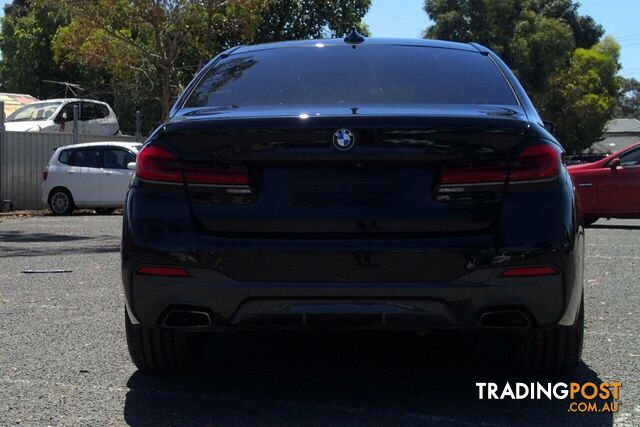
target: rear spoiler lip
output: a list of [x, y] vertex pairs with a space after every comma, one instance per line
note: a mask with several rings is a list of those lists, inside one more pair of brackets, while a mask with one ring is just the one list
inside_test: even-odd
[[[365, 129], [397, 129], [432, 130], [436, 128], [466, 128], [515, 131], [523, 136], [531, 126], [524, 113], [516, 115], [509, 114], [501, 115], [490, 112], [482, 115], [469, 115], [411, 114], [401, 115], [371, 114], [355, 116], [336, 114], [330, 114], [306, 119], [302, 121], [298, 115], [287, 114], [279, 115], [258, 115], [214, 117], [194, 117], [178, 121], [171, 121], [159, 128], [156, 137], [162, 134], [181, 133], [197, 133], [205, 131], [218, 131], [226, 129], [247, 129], [246, 125], [250, 125], [253, 130], [262, 128], [266, 130], [277, 128], [281, 130], [286, 128], [315, 129], [326, 127]], [[416, 119], [423, 119], [422, 123], [416, 126]]]

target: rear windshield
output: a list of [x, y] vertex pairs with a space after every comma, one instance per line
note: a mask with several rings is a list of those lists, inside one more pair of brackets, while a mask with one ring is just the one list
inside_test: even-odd
[[476, 52], [442, 48], [382, 45], [362, 45], [354, 49], [350, 45], [322, 47], [295, 47], [263, 50], [233, 55], [216, 63], [205, 75], [185, 103], [184, 107], [221, 107], [255, 105], [288, 105], [303, 104], [355, 106], [365, 104], [484, 104], [517, 105], [517, 101], [505, 78], [491, 59]]

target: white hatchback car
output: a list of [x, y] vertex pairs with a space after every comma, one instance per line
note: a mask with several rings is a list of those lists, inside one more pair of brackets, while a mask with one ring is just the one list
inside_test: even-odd
[[65, 146], [56, 149], [43, 173], [42, 192], [42, 201], [48, 204], [52, 212], [56, 215], [70, 215], [75, 208], [94, 208], [100, 213], [111, 213], [116, 208], [122, 206], [133, 171], [137, 153], [143, 144], [138, 143], [118, 142], [100, 142]]
[[69, 133], [73, 131], [74, 125], [74, 106], [78, 107], [78, 134], [111, 136], [120, 132], [119, 125], [115, 114], [108, 104], [100, 101], [87, 99], [53, 99], [27, 104], [17, 109], [6, 118], [5, 125], [5, 131], [22, 132], [60, 132]]

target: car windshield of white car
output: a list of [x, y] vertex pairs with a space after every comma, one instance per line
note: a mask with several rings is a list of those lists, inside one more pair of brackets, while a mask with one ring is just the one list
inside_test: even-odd
[[10, 115], [6, 119], [7, 122], [20, 121], [41, 121], [49, 119], [61, 104], [60, 102], [48, 102], [44, 103], [36, 103], [23, 106], [16, 110]]

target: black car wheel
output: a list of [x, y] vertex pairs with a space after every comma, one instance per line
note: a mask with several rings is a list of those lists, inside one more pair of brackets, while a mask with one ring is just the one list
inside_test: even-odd
[[67, 189], [62, 188], [58, 188], [51, 191], [48, 202], [49, 206], [51, 210], [54, 215], [70, 215], [73, 211], [75, 206], [74, 205], [73, 199], [70, 193]]
[[131, 359], [139, 370], [151, 372], [164, 371], [180, 371], [192, 369], [197, 366], [206, 346], [206, 334], [190, 334], [132, 324], [128, 314], [125, 309], [125, 327], [127, 343]]
[[581, 361], [584, 332], [584, 298], [581, 303], [579, 314], [574, 326], [558, 326], [547, 329], [535, 329], [527, 333], [510, 336], [509, 347], [510, 351], [509, 358], [514, 364], [516, 369], [520, 371], [539, 373], [573, 373]]

